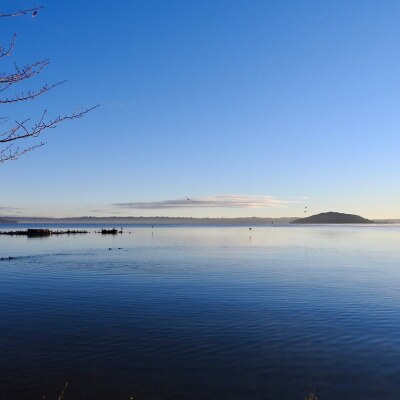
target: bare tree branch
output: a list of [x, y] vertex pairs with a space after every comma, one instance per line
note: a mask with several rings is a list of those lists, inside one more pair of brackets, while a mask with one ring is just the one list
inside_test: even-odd
[[49, 60], [43, 60], [30, 64], [28, 64], [20, 69], [15, 63], [14, 69], [15, 67], [15, 72], [10, 74], [4, 73], [0, 73], [0, 92], [5, 90], [12, 85], [33, 77], [37, 75], [43, 71], [43, 69], [49, 65]]
[[[47, 110], [43, 112], [38, 122], [34, 123], [30, 125], [30, 118], [20, 121], [15, 121], [11, 128], [7, 129], [2, 133], [0, 131], [0, 164], [11, 160], [15, 160], [24, 154], [44, 145], [44, 142], [35, 143], [31, 144], [32, 141], [27, 139], [36, 138], [48, 129], [53, 129], [63, 122], [69, 120], [81, 118], [89, 112], [98, 107], [97, 106], [78, 110], [68, 115], [60, 115], [55, 118], [50, 120], [46, 120]], [[41, 73], [49, 64], [49, 60], [40, 60], [20, 68], [14, 62], [14, 71], [11, 73], [0, 73], [0, 93], [2, 93], [15, 84], [20, 83]], [[32, 90], [24, 91], [18, 94], [0, 99], [0, 104], [13, 104], [35, 99], [67, 81], [63, 81], [52, 84], [45, 84], [36, 90]], [[34, 17], [43, 7], [39, 6], [34, 8], [18, 10], [14, 12], [0, 14], [0, 18], [11, 17], [15, 17], [30, 14]], [[10, 42], [9, 47], [5, 48], [0, 45], [0, 59], [7, 56], [10, 56], [15, 45], [16, 39], [15, 32]], [[9, 117], [0, 117], [0, 125], [4, 125], [9, 123]], [[26, 140], [26, 146], [20, 147], [19, 144]]]
[[6, 56], [10, 56], [15, 45], [15, 42], [17, 34], [15, 33], [14, 33], [9, 46], [8, 49], [6, 49], [1, 46], [0, 47], [0, 58], [2, 58]]
[[38, 143], [40, 144], [36, 144], [21, 150], [20, 149], [19, 147], [15, 148], [12, 147], [12, 145], [7, 146], [6, 148], [0, 151], [0, 164], [1, 164], [7, 161], [12, 161], [17, 159], [21, 156], [35, 149], [44, 145], [46, 144], [43, 142]]
[[[15, 17], [21, 16], [24, 15], [31, 14], [32, 18], [36, 16], [39, 10], [44, 8], [43, 6], [39, 6], [34, 8], [28, 9], [21, 9], [17, 11], [10, 13], [0, 13], [0, 18]], [[0, 58], [2, 58], [6, 56], [10, 56], [15, 45], [16, 35], [18, 34], [14, 33], [10, 43], [10, 45], [8, 49], [6, 49], [1, 46], [0, 47]]]
[[43, 94], [49, 91], [55, 87], [60, 85], [66, 82], [67, 81], [63, 81], [55, 84], [49, 85], [47, 84], [45, 85], [37, 91], [29, 91], [25, 93], [21, 93], [20, 95], [16, 95], [12, 98], [0, 99], [0, 104], [7, 104], [24, 101], [34, 99]]
[[54, 119], [47, 122], [44, 121], [47, 111], [47, 110], [44, 111], [39, 121], [32, 126], [28, 128], [27, 124], [31, 119], [27, 119], [21, 122], [15, 121], [15, 126], [11, 129], [4, 133], [0, 134], [0, 143], [8, 143], [16, 140], [25, 139], [31, 137], [36, 137], [40, 135], [45, 129], [49, 129], [54, 128], [62, 122], [66, 120], [78, 119], [82, 117], [86, 114], [99, 106], [100, 105], [96, 105], [96, 106], [77, 111], [69, 115], [59, 116]]
[[44, 111], [40, 120], [31, 127], [27, 126], [29, 119], [27, 119], [21, 122], [15, 121], [15, 125], [12, 129], [0, 135], [0, 144], [6, 144], [6, 148], [0, 149], [0, 164], [17, 159], [21, 156], [35, 149], [44, 145], [45, 143], [43, 142], [22, 148], [14, 146], [14, 141], [24, 139], [26, 139], [39, 136], [45, 129], [52, 129], [65, 120], [70, 120], [80, 118], [86, 114], [99, 106], [98, 104], [96, 106], [77, 111], [69, 115], [59, 116], [52, 120], [46, 122], [44, 121], [47, 111]]
[[44, 8], [43, 6], [39, 6], [34, 8], [28, 9], [17, 10], [17, 11], [6, 14], [0, 14], [0, 18], [9, 17], [16, 17], [24, 15], [30, 14], [34, 16], [36, 15], [35, 12], [37, 13], [39, 10]]

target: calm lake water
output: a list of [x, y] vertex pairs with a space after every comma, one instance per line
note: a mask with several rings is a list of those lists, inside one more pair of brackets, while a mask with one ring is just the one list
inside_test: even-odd
[[400, 399], [400, 226], [280, 226], [274, 227], [255, 227], [251, 233], [245, 227], [162, 227], [125, 227], [125, 234], [112, 237], [93, 233], [82, 236], [62, 236], [39, 239], [0, 236], [0, 256], [16, 256], [14, 260], [0, 262], [0, 399], [55, 399], [65, 383], [70, 382], [65, 399], [129, 399], [132, 395], [135, 400], [172, 399], [303, 399], [313, 387], [320, 400], [357, 399]]

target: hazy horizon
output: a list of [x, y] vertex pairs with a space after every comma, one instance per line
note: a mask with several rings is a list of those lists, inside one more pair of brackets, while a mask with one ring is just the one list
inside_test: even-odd
[[[269, 217], [268, 216], [262, 217], [255, 216], [243, 217], [234, 216], [232, 217], [215, 217], [205, 216], [201, 217], [191, 216], [165, 216], [161, 215], [139, 216], [120, 215], [116, 216], [108, 216], [104, 215], [92, 216], [85, 215], [77, 216], [63, 216], [55, 217], [28, 215], [24, 216], [12, 215], [0, 215], [0, 224], [4, 221], [27, 223], [33, 222], [41, 223], [43, 220], [43, 223], [50, 222], [60, 222], [65, 221], [69, 223], [73, 223], [79, 220], [79, 223], [91, 223], [87, 221], [97, 220], [100, 223], [106, 223], [107, 219], [111, 223], [120, 221], [122, 223], [140, 223], [141, 219], [145, 223], [162, 223], [166, 220], [174, 221], [181, 220], [186, 223], [192, 220], [196, 223], [210, 220], [210, 223], [216, 223], [219, 221], [228, 223], [233, 222], [241, 222], [246, 223], [251, 221], [255, 223], [264, 221], [268, 223], [275, 221], [278, 223], [289, 223], [294, 220], [304, 218], [312, 215], [295, 216]], [[398, 218], [376, 218], [370, 220], [376, 222], [392, 222], [397, 223], [400, 219]]]

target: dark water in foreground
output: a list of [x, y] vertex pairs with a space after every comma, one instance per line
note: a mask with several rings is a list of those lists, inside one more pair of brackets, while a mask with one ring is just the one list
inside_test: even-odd
[[250, 239], [247, 228], [156, 228], [129, 228], [130, 233], [111, 238], [97, 235], [28, 239], [24, 237], [0, 237], [0, 256], [19, 256], [14, 260], [0, 262], [0, 399], [55, 399], [65, 382], [69, 382], [66, 399], [167, 399], [302, 399], [313, 386], [320, 400], [347, 399], [400, 399], [400, 226], [333, 227], [299, 227], [254, 228]]

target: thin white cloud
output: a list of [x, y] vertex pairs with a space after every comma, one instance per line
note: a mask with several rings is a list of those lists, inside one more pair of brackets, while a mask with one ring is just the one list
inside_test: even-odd
[[160, 209], [183, 208], [256, 208], [279, 207], [284, 207], [299, 201], [294, 201], [284, 200], [270, 196], [256, 196], [234, 195], [220, 195], [215, 196], [196, 198], [184, 198], [160, 201], [117, 203], [112, 205], [124, 209]]

